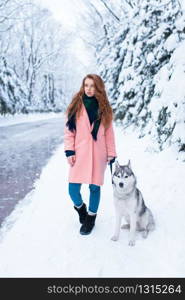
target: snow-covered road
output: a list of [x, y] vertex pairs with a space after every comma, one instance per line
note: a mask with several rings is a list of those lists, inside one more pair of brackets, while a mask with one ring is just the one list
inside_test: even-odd
[[[169, 149], [159, 154], [146, 151], [147, 143], [147, 138], [141, 140], [137, 139], [135, 134], [131, 132], [126, 134], [119, 128], [115, 127], [118, 161], [123, 164], [130, 160], [138, 181], [138, 186], [143, 193], [146, 204], [153, 212], [156, 223], [156, 230], [150, 234], [145, 241], [138, 232], [135, 247], [128, 246], [128, 231], [121, 231], [120, 239], [116, 242], [110, 241], [115, 223], [110, 171], [108, 166], [105, 175], [105, 182], [101, 191], [101, 200], [95, 228], [89, 236], [83, 236], [79, 234], [80, 226], [77, 215], [68, 194], [68, 186], [67, 182], [68, 166], [64, 154], [63, 143], [59, 146], [47, 165], [43, 170], [40, 179], [35, 183], [35, 188], [17, 207], [1, 230], [0, 235], [0, 277], [7, 277], [142, 277], [183, 277], [185, 273], [185, 232], [184, 219], [185, 203], [184, 199], [185, 189], [184, 183], [185, 173], [184, 163], [176, 160], [173, 151]], [[87, 204], [89, 194], [88, 185], [82, 185], [82, 194]]]
[[8, 216], [14, 208], [18, 201], [25, 197], [25, 195], [33, 189], [34, 181], [39, 178], [43, 167], [47, 164], [48, 159], [52, 156], [53, 150], [62, 142], [63, 122], [63, 115], [57, 116], [57, 114], [52, 118], [48, 115], [45, 120], [36, 120], [36, 116], [34, 116], [35, 121], [29, 122], [31, 115], [23, 120], [17, 119], [17, 123], [13, 123], [12, 121], [16, 122], [16, 117], [12, 118], [5, 118], [5, 121], [1, 116], [0, 121], [0, 196], [0, 225], [3, 221]]

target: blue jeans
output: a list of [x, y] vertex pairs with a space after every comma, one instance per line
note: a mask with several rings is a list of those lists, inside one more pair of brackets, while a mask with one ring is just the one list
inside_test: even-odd
[[[89, 206], [88, 210], [91, 212], [95, 213], [97, 212], [100, 200], [100, 186], [92, 184], [89, 184], [90, 194], [89, 202]], [[82, 183], [70, 183], [69, 181], [69, 194], [75, 206], [79, 206], [82, 205], [83, 202], [80, 191]]]

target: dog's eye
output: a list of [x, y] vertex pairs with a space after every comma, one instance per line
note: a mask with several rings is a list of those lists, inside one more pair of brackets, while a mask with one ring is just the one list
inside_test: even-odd
[[117, 176], [119, 179], [121, 177], [118, 173]]
[[124, 178], [128, 178], [128, 175], [125, 175]]

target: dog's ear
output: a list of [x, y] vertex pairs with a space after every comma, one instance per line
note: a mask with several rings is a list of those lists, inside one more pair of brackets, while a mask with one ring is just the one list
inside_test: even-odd
[[118, 169], [120, 165], [119, 164], [118, 160], [115, 160], [115, 170], [117, 167]]
[[131, 165], [130, 158], [127, 165], [131, 170]]
[[115, 161], [115, 167], [119, 167], [119, 163], [117, 159]]

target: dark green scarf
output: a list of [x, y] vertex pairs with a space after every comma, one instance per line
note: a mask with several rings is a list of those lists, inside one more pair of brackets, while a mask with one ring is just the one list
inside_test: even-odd
[[94, 140], [97, 140], [97, 136], [98, 130], [101, 122], [100, 118], [98, 121], [98, 113], [99, 105], [97, 100], [95, 96], [88, 96], [84, 93], [83, 97], [82, 95], [83, 102], [85, 106], [86, 110], [87, 111], [90, 123], [91, 125], [94, 122], [93, 130], [91, 132], [92, 135]]
[[[94, 121], [94, 125], [93, 128], [91, 132], [92, 135], [94, 140], [97, 140], [97, 135], [98, 131], [101, 121], [101, 119], [97, 120], [98, 116], [98, 112], [99, 106], [97, 99], [96, 100], [95, 96], [90, 97], [88, 96], [84, 93], [84, 94], [82, 97], [82, 99], [88, 115], [90, 123], [91, 125]], [[73, 116], [68, 116], [68, 120], [66, 124], [66, 125], [71, 132], [72, 130], [72, 132], [76, 130], [76, 119], [75, 115], [71, 115]]]

